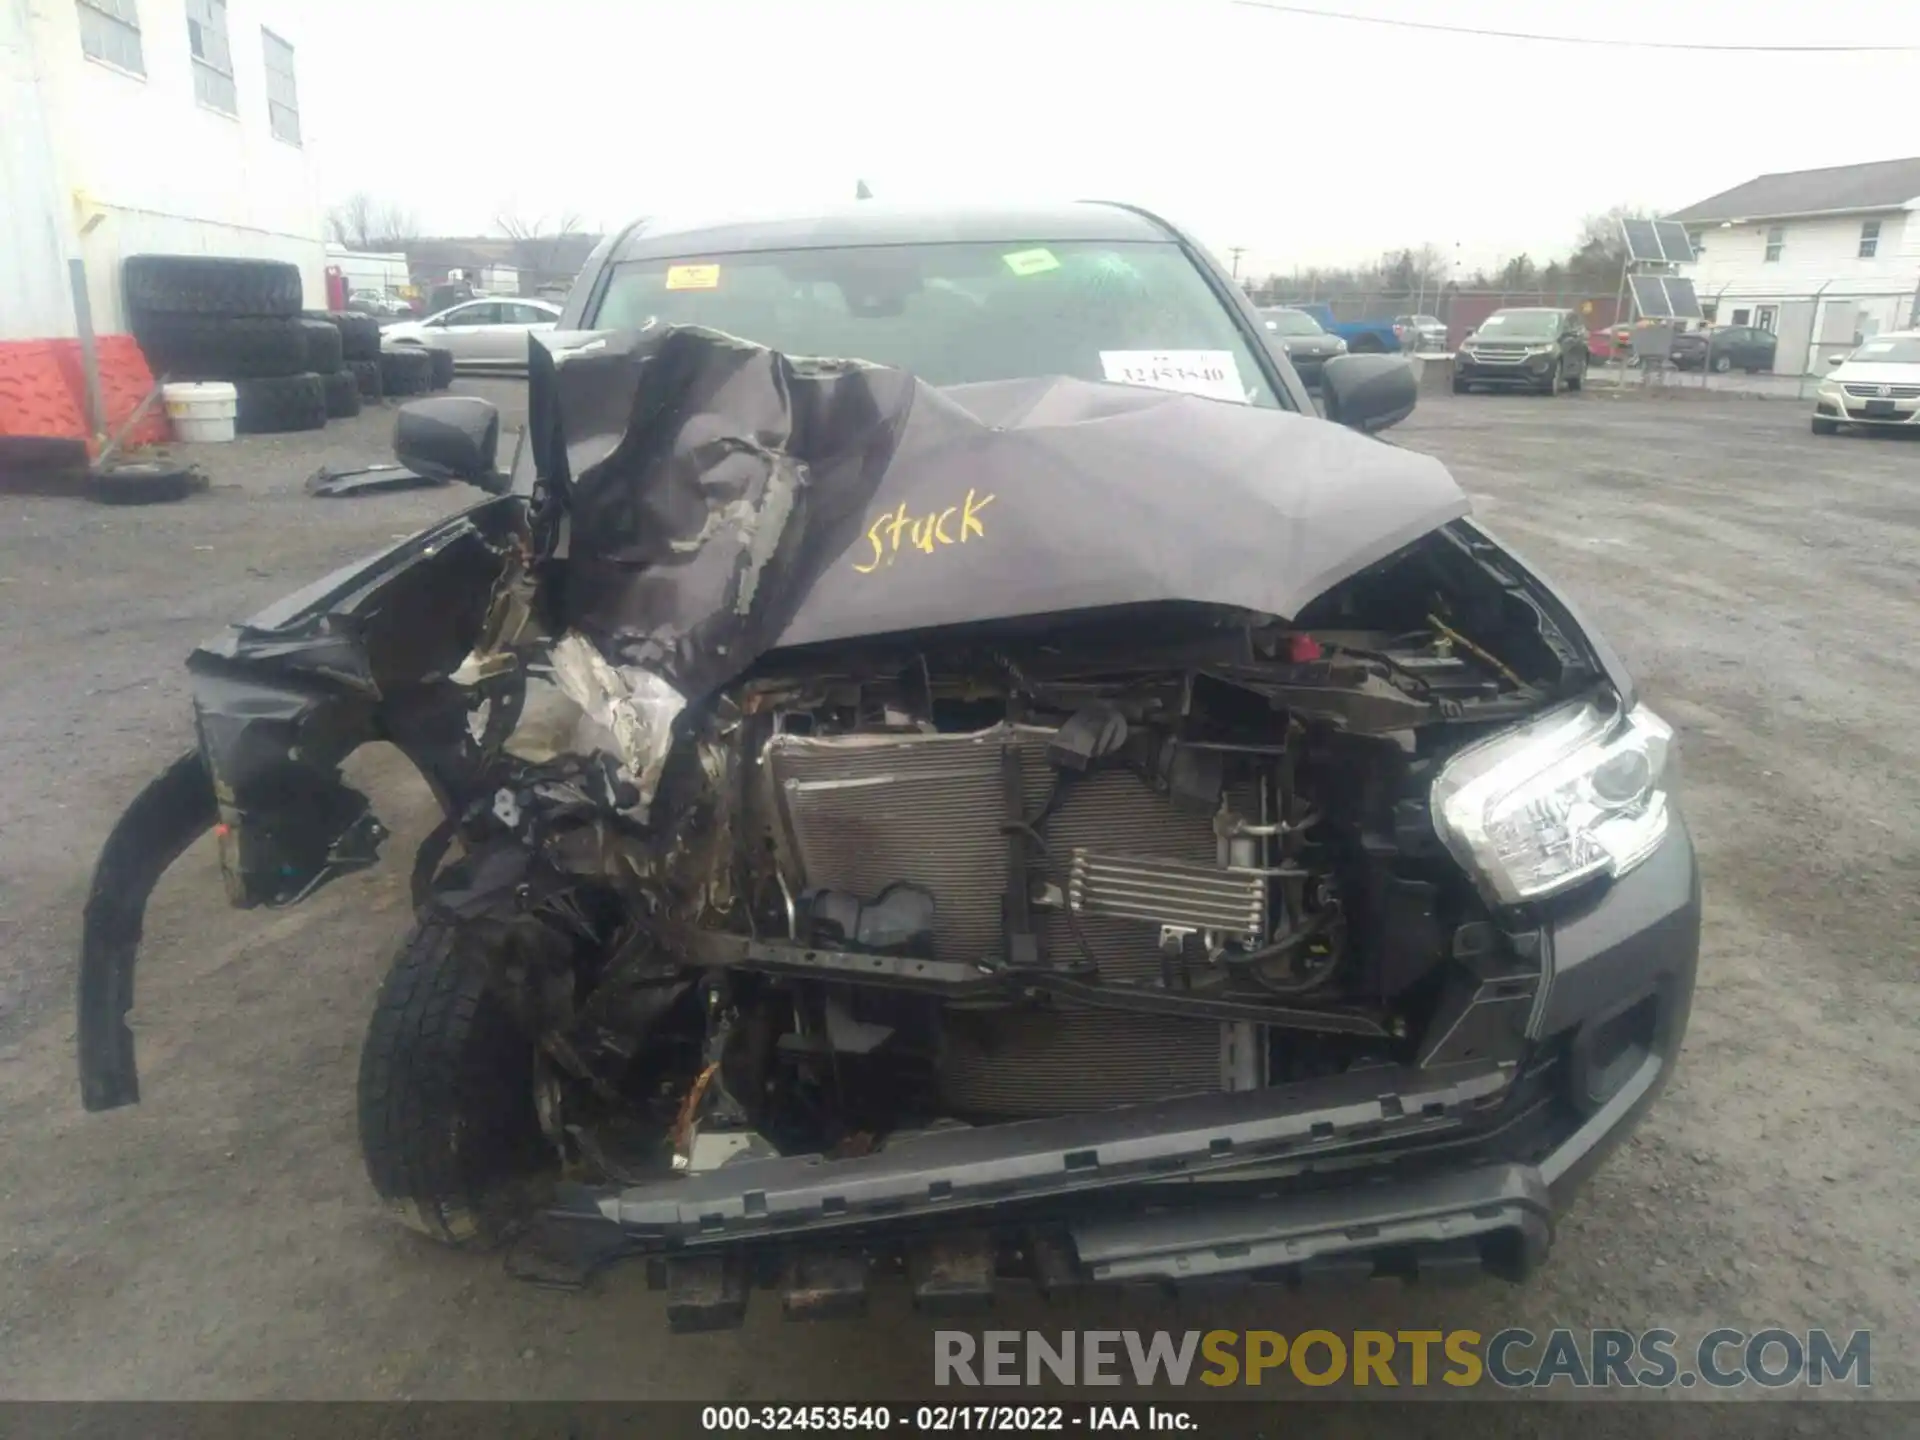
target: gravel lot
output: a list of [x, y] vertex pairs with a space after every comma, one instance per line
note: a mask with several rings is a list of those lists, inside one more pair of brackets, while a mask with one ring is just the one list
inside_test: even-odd
[[[336, 884], [296, 911], [240, 914], [224, 907], [210, 845], [175, 867], [150, 910], [139, 1011], [145, 1104], [103, 1116], [82, 1113], [74, 1080], [70, 994], [80, 906], [98, 842], [137, 786], [190, 739], [182, 656], [225, 622], [473, 497], [458, 488], [324, 503], [300, 494], [299, 480], [322, 459], [381, 458], [392, 414], [375, 411], [317, 434], [205, 450], [213, 491], [180, 506], [122, 511], [51, 499], [9, 499], [0, 544], [1, 783], [8, 798], [0, 861], [0, 1397], [908, 1398], [931, 1383], [930, 1327], [886, 1295], [869, 1323], [786, 1327], [768, 1302], [736, 1333], [667, 1341], [662, 1302], [631, 1267], [577, 1296], [532, 1290], [495, 1262], [440, 1253], [387, 1222], [363, 1181], [353, 1139], [352, 1092], [361, 1027], [405, 914], [403, 862]], [[1423, 1293], [1391, 1288], [1180, 1307], [1111, 1298], [1052, 1311], [1016, 1302], [1000, 1324], [1427, 1328], [1529, 1326], [1872, 1328], [1876, 1394], [1920, 1399], [1912, 1186], [1920, 1172], [1915, 1055], [1920, 847], [1920, 442], [1810, 437], [1803, 405], [1591, 395], [1558, 399], [1428, 396], [1395, 437], [1450, 463], [1491, 527], [1559, 580], [1629, 657], [1653, 703], [1681, 730], [1687, 802], [1705, 866], [1708, 913], [1700, 992], [1678, 1079], [1647, 1123], [1583, 1196], [1536, 1283]], [[369, 755], [361, 769], [405, 854], [427, 820], [424, 790], [392, 755]], [[461, 384], [519, 406], [512, 383]]]

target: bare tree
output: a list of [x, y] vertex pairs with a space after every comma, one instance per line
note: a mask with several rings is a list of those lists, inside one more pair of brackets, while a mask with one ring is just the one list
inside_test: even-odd
[[510, 240], [513, 262], [526, 281], [535, 281], [564, 273], [570, 274], [573, 267], [565, 261], [566, 241], [582, 232], [582, 217], [578, 212], [563, 211], [550, 227], [544, 216], [527, 217], [511, 207], [495, 216], [495, 227]]
[[331, 239], [353, 250], [388, 251], [404, 249], [408, 242], [418, 238], [418, 222], [412, 211], [396, 203], [378, 201], [363, 190], [352, 194], [328, 210], [326, 217], [327, 233]]

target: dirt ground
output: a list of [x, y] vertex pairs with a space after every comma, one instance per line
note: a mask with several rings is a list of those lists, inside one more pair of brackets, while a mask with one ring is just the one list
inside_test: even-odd
[[[425, 792], [391, 755], [369, 757], [359, 773], [399, 832], [388, 863], [280, 914], [226, 909], [209, 845], [172, 871], [149, 914], [138, 1010], [144, 1104], [102, 1116], [82, 1113], [75, 1084], [71, 995], [80, 908], [98, 843], [139, 784], [191, 739], [182, 657], [226, 622], [474, 497], [454, 489], [324, 503], [300, 494], [299, 480], [322, 459], [380, 458], [392, 425], [386, 410], [309, 435], [205, 450], [213, 491], [179, 506], [118, 510], [53, 499], [0, 500], [0, 783], [8, 800], [0, 844], [0, 1397], [854, 1398], [923, 1396], [931, 1382], [931, 1325], [885, 1294], [867, 1322], [789, 1326], [764, 1302], [737, 1333], [672, 1339], [640, 1269], [615, 1270], [582, 1295], [539, 1291], [505, 1276], [498, 1261], [440, 1253], [387, 1221], [362, 1178], [351, 1122], [356, 1053], [376, 985], [405, 921], [404, 855], [426, 823]], [[1681, 737], [1684, 793], [1705, 869], [1707, 920], [1699, 997], [1677, 1079], [1663, 1101], [1567, 1216], [1546, 1272], [1522, 1290], [1489, 1281], [1438, 1293], [1389, 1287], [1178, 1306], [1108, 1297], [1052, 1311], [1017, 1300], [995, 1325], [1307, 1328], [1668, 1327], [1690, 1337], [1716, 1326], [1872, 1329], [1875, 1393], [1920, 1399], [1913, 1187], [1920, 1174], [1915, 955], [1920, 913], [1920, 442], [1809, 436], [1804, 405], [1702, 398], [1649, 400], [1592, 395], [1559, 399], [1428, 396], [1395, 438], [1449, 462], [1488, 525], [1561, 583], [1618, 645]], [[519, 404], [514, 385], [462, 385]]]

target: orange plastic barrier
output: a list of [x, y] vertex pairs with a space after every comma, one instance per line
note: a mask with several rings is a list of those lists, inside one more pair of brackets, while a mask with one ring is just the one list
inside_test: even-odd
[[[91, 440], [87, 430], [84, 369], [78, 340], [0, 341], [0, 435], [57, 436]], [[99, 336], [96, 344], [107, 433], [114, 434], [153, 388], [154, 379], [134, 338], [128, 335]], [[171, 436], [163, 404], [157, 399], [123, 444], [134, 445], [165, 443]]]

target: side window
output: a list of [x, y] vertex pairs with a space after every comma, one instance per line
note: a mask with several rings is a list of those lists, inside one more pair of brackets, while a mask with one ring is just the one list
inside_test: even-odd
[[537, 324], [550, 323], [555, 317], [533, 305], [504, 305], [507, 323], [532, 325]]
[[237, 97], [228, 34], [226, 0], [187, 0], [187, 22], [195, 95], [197, 100], [207, 107], [237, 118]]
[[78, 18], [83, 54], [137, 76], [146, 76], [141, 30], [135, 0], [78, 0]]
[[449, 314], [445, 322], [449, 327], [462, 328], [482, 326], [500, 323], [500, 305], [489, 303], [467, 305]]
[[1764, 262], [1771, 263], [1780, 261], [1784, 244], [1784, 226], [1772, 226], [1767, 229], [1764, 257]]

